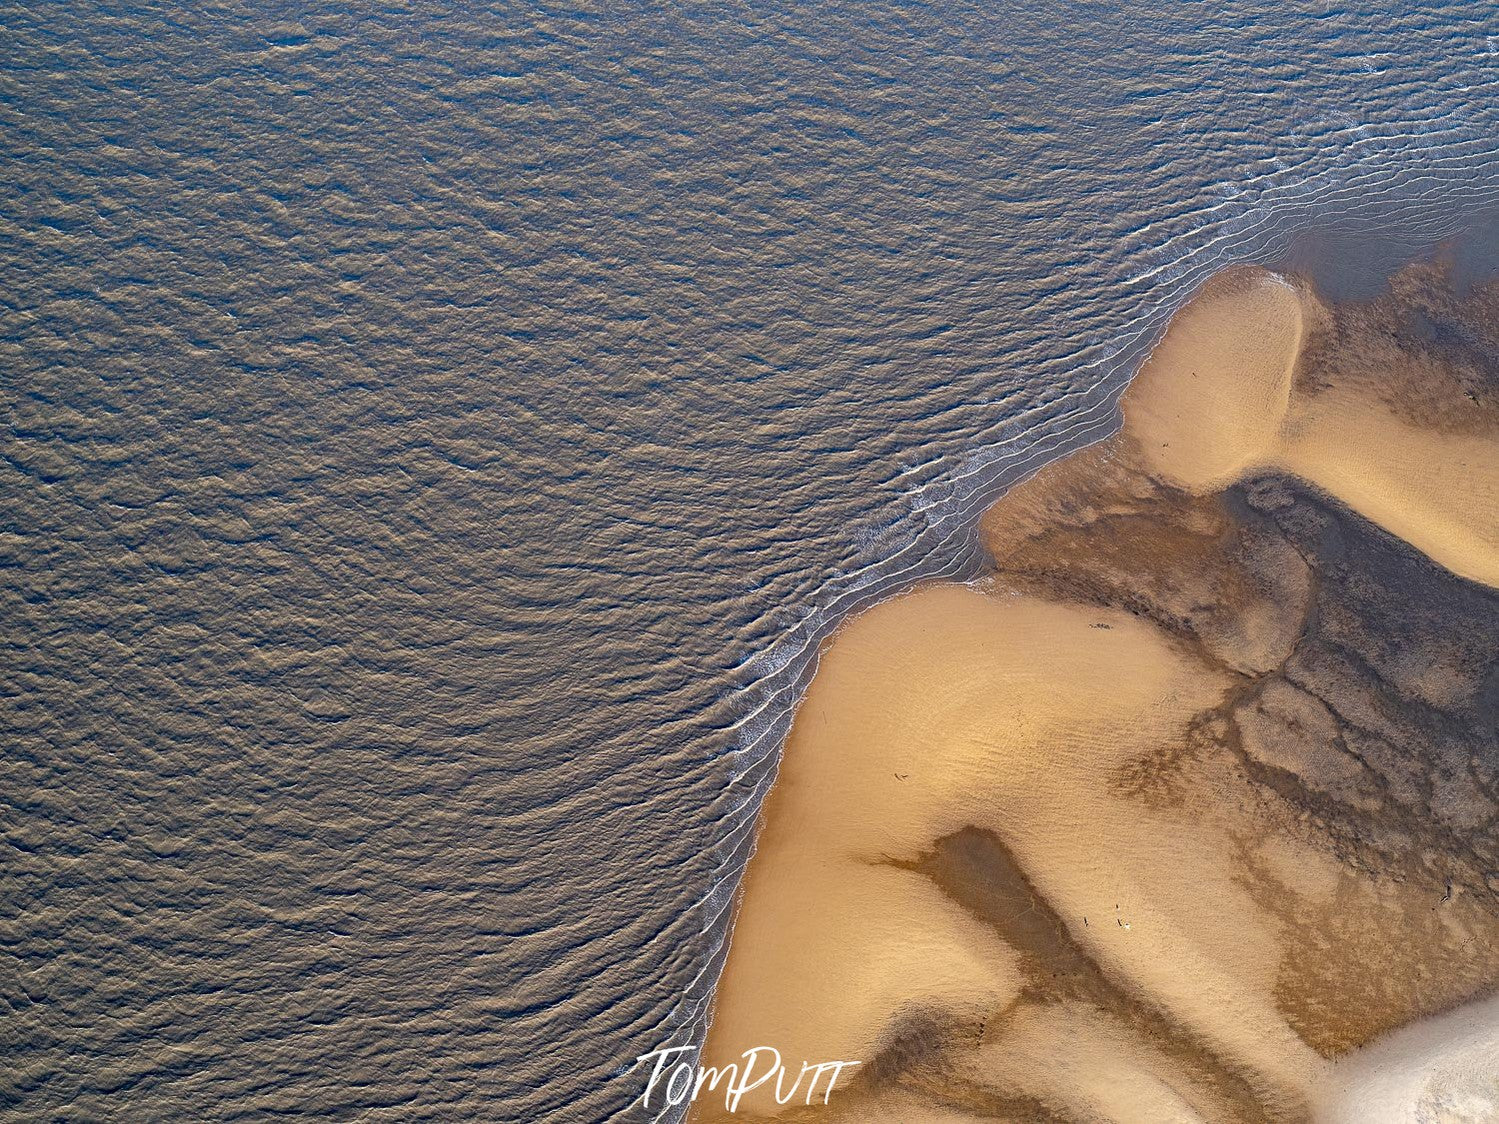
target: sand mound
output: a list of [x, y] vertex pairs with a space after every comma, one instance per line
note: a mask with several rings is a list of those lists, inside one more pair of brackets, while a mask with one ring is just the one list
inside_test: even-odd
[[[1374, 1070], [1349, 1051], [1487, 993], [1499, 982], [1494, 684], [1499, 682], [1499, 423], [1426, 400], [1405, 410], [1376, 378], [1341, 376], [1324, 340], [1336, 331], [1346, 354], [1367, 354], [1339, 310], [1264, 271], [1239, 270], [1214, 281], [1178, 315], [1124, 402], [1126, 426], [1114, 439], [1047, 468], [996, 503], [983, 525], [998, 573], [979, 587], [935, 586], [870, 610], [837, 634], [798, 713], [748, 874], [704, 1060], [723, 1066], [754, 1045], [773, 1044], [792, 1064], [854, 1058], [864, 1065], [828, 1106], [778, 1106], [769, 1087], [746, 1099], [734, 1119], [1095, 1119], [1127, 1121], [1428, 1120], [1489, 1095], [1465, 1076], [1494, 1039], [1444, 1029], [1495, 1025], [1491, 1006], [1368, 1049]], [[721, 1102], [699, 1101], [696, 1120], [726, 1119]], [[1430, 382], [1407, 377], [1406, 401]]]
[[1194, 492], [1214, 491], [1277, 455], [1282, 424], [1289, 407], [1293, 376], [1303, 334], [1302, 298], [1291, 284], [1264, 271], [1234, 270], [1212, 281], [1176, 316], [1123, 399], [1128, 431], [1138, 442], [1147, 468], [1171, 483]]
[[1319, 1124], [1470, 1124], [1490, 1124], [1499, 1118], [1499, 997], [1463, 1007], [1443, 1016], [1402, 1029], [1339, 1062], [1317, 1092], [1315, 1117]]

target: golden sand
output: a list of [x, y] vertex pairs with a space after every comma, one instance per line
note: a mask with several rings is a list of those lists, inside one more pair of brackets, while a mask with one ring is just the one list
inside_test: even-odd
[[1145, 466], [1159, 478], [1195, 492], [1216, 491], [1277, 456], [1281, 429], [1289, 407], [1294, 369], [1303, 333], [1302, 299], [1294, 287], [1274, 275], [1235, 270], [1216, 279], [1173, 319], [1170, 329], [1130, 387], [1125, 402], [1129, 433], [1139, 442]]
[[1493, 437], [1432, 433], [1403, 421], [1387, 404], [1351, 394], [1329, 391], [1308, 401], [1287, 424], [1279, 459], [1287, 469], [1324, 488], [1452, 572], [1490, 586], [1499, 586], [1499, 462]]
[[1217, 491], [1257, 469], [1281, 469], [1314, 483], [1458, 575], [1499, 587], [1499, 461], [1493, 433], [1447, 434], [1403, 421], [1393, 406], [1370, 393], [1336, 387], [1292, 401], [1293, 375], [1304, 335], [1308, 296], [1273, 274], [1235, 270], [1213, 280], [1177, 317], [1124, 398], [1128, 432], [1138, 443], [1144, 464], [1155, 477], [1196, 493]]
[[[1124, 430], [1014, 488], [984, 520], [998, 573], [978, 586], [930, 586], [865, 613], [838, 632], [798, 713], [748, 871], [704, 1060], [722, 1066], [753, 1045], [772, 1044], [791, 1062], [859, 1058], [864, 1066], [827, 1104], [777, 1106], [768, 1087], [746, 1097], [734, 1119], [1243, 1121], [1311, 1119], [1344, 1053], [1384, 1032], [1483, 994], [1499, 981], [1499, 919], [1482, 849], [1462, 832], [1493, 817], [1488, 797], [1437, 761], [1446, 790], [1404, 773], [1400, 733], [1368, 708], [1367, 698], [1413, 697], [1450, 710], [1455, 730], [1481, 695], [1485, 635], [1420, 667], [1340, 670], [1338, 645], [1366, 644], [1386, 601], [1365, 602], [1357, 575], [1337, 601], [1339, 502], [1459, 578], [1499, 586], [1499, 423], [1465, 415], [1457, 432], [1355, 380], [1306, 369], [1307, 347], [1333, 329], [1334, 313], [1284, 278], [1242, 269], [1216, 279], [1180, 313], [1124, 400]], [[1234, 493], [1237, 481], [1270, 473], [1310, 483], [1326, 500], [1299, 499], [1281, 483]], [[1447, 601], [1488, 596], [1438, 574]], [[722, 1103], [703, 1099], [693, 1119], [725, 1119]], [[1322, 519], [1320, 537], [1294, 540], [1307, 519]], [[1441, 621], [1411, 625], [1447, 643]]]

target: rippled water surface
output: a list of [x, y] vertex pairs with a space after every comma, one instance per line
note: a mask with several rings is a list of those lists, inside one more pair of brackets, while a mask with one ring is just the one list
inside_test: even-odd
[[1113, 427], [1113, 397], [1163, 320], [1205, 274], [1231, 260], [1281, 261], [1303, 234], [1403, 257], [1457, 231], [1490, 229], [1499, 187], [1499, 20], [1491, 7], [1210, 4], [666, 6], [114, 5], [5, 4], [0, 77], [0, 334], [4, 780], [0, 917], [0, 1111], [11, 1118], [589, 1121], [631, 1117], [637, 1053], [698, 1038], [755, 812], [814, 644], [849, 610], [921, 577], [973, 568], [972, 517], [1007, 480]]

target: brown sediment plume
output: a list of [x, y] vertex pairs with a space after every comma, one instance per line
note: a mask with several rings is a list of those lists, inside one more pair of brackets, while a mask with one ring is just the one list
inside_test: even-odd
[[1248, 268], [1215, 277], [1178, 316], [1124, 399], [1124, 429], [1012, 489], [983, 521], [996, 572], [977, 587], [932, 586], [867, 612], [836, 636], [797, 715], [746, 880], [705, 1058], [721, 1065], [752, 1045], [773, 1044], [790, 1060], [861, 1059], [865, 1066], [825, 1107], [747, 1097], [736, 1118], [874, 1120], [1309, 1120], [1338, 1057], [1388, 1031], [1488, 994], [1499, 982], [1499, 464], [1499, 354], [1493, 287], [1457, 297], [1434, 266], [1415, 266], [1370, 305], [1330, 306], [1296, 282]]

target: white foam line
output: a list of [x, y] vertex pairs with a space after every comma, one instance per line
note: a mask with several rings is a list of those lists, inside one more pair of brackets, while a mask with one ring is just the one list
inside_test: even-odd
[[[1499, 164], [1499, 153], [1481, 137], [1453, 138], [1441, 151], [1416, 152], [1419, 169], [1400, 142], [1455, 132], [1432, 122], [1467, 119], [1456, 107], [1425, 122], [1356, 120], [1309, 138], [1312, 156], [1293, 166], [1273, 154], [1238, 182], [1203, 186], [1209, 201], [1193, 210], [1148, 222], [1129, 232], [1120, 264], [1147, 255], [1162, 259], [1126, 276], [1124, 288], [1161, 293], [1129, 327], [1103, 320], [1113, 343], [1092, 341], [1069, 356], [1053, 356], [1036, 365], [1036, 373], [1061, 370], [1097, 347], [1105, 353], [1080, 365], [1088, 385], [998, 419], [987, 428], [995, 437], [963, 457], [952, 472], [940, 474], [951, 458], [943, 455], [900, 468], [891, 482], [922, 473], [931, 477], [903, 493], [909, 514], [921, 515], [922, 527], [892, 551], [840, 574], [831, 597], [731, 670], [754, 677], [728, 697], [728, 705], [744, 707], [724, 731], [754, 733], [725, 754], [739, 761], [724, 795], [781, 748], [804, 689], [820, 663], [820, 645], [852, 614], [921, 580], [942, 580], [971, 567], [975, 544], [956, 541], [971, 527], [976, 502], [992, 502], [996, 483], [1031, 458], [1038, 462], [1008, 482], [1007, 489], [1028, 480], [1053, 460], [1091, 444], [1113, 431], [1118, 393], [1160, 341], [1142, 347], [1142, 341], [1156, 335], [1198, 282], [1235, 258], [1252, 259], [1286, 247], [1300, 215], [1376, 211], [1368, 205], [1398, 195], [1398, 213], [1409, 214], [1434, 195], [1482, 203], [1499, 195], [1485, 184], [1449, 183], [1451, 172], [1481, 173]], [[779, 768], [771, 766], [725, 817], [732, 822], [714, 848], [723, 858], [712, 889], [691, 908], [705, 912], [702, 931], [718, 934], [701, 967], [682, 995], [680, 1027], [708, 1029], [711, 998], [721, 967], [739, 881], [758, 844], [743, 845]], [[1421, 233], [1456, 231], [1463, 222], [1447, 215], [1411, 217]], [[1117, 371], [1122, 356], [1140, 349], [1130, 372]], [[869, 548], [888, 539], [889, 524], [870, 536]], [[1157, 229], [1166, 235], [1158, 244], [1147, 244]], [[948, 557], [936, 567], [930, 561], [946, 550]], [[1390, 218], [1376, 214], [1370, 221], [1382, 226]], [[1393, 157], [1398, 167], [1381, 166]]]

